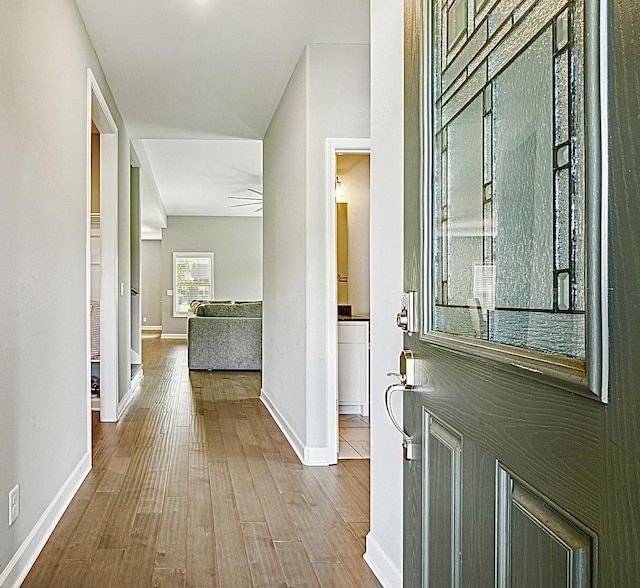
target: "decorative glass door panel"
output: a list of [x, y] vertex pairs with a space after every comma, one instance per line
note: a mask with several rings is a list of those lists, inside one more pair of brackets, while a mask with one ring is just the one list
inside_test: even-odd
[[574, 359], [583, 370], [588, 348], [585, 321], [585, 195], [584, 6], [582, 0], [499, 0], [437, 0], [432, 14], [433, 52], [430, 57], [433, 68], [432, 156], [433, 198], [429, 216], [433, 264], [430, 330]]

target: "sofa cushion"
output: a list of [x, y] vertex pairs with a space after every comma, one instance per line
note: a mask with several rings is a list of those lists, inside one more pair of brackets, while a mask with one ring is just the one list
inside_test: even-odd
[[214, 317], [238, 317], [261, 318], [262, 314], [262, 302], [253, 302], [251, 303], [234, 304], [216, 303], [203, 303], [198, 308], [197, 316]]
[[238, 313], [232, 316], [258, 318], [262, 317], [262, 301], [256, 301], [254, 302], [248, 302], [236, 303], [234, 311]]
[[221, 315], [209, 315], [205, 314], [205, 307], [211, 305], [225, 305], [227, 306], [231, 304], [231, 301], [227, 300], [223, 301], [194, 300], [190, 303], [191, 311], [197, 316], [226, 316], [225, 314]]
[[197, 315], [207, 317], [225, 317], [229, 316], [230, 309], [233, 305], [230, 303], [215, 302], [213, 303], [204, 303], [199, 306]]

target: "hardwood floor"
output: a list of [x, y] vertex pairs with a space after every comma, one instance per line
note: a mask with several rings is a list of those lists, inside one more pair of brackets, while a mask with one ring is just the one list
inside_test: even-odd
[[271, 586], [374, 587], [380, 585], [363, 560], [364, 538], [369, 526], [369, 461], [361, 460], [340, 462], [338, 466], [313, 468], [303, 467], [259, 399], [260, 375], [252, 372], [189, 372], [186, 366], [186, 343], [146, 338], [143, 343], [144, 379], [141, 390], [118, 424], [94, 422], [94, 466], [25, 580], [23, 587], [204, 587]]

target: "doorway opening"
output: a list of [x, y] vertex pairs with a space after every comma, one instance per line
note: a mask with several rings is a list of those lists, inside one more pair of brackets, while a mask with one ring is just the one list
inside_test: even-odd
[[140, 166], [134, 146], [131, 144], [130, 189], [130, 341], [131, 391], [135, 390], [143, 377], [142, 362], [141, 299], [140, 295], [141, 285], [141, 215], [140, 192]]
[[99, 412], [100, 421], [113, 422], [117, 420], [118, 395], [118, 271], [117, 240], [118, 160], [118, 129], [92, 71], [88, 69], [87, 96], [87, 208], [87, 241], [88, 245], [87, 278], [87, 314], [89, 318], [87, 348], [90, 378], [89, 389], [92, 397], [90, 402], [88, 434], [88, 447], [91, 448], [91, 412]]
[[335, 456], [333, 463], [340, 459], [369, 459], [369, 338], [370, 282], [370, 143], [368, 139], [331, 139], [327, 141], [328, 260], [327, 331], [328, 353], [328, 448], [329, 456]]

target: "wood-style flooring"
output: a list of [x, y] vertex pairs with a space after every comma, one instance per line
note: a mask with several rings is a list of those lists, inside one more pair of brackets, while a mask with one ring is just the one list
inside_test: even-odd
[[376, 587], [380, 585], [363, 560], [364, 537], [369, 527], [369, 461], [363, 460], [340, 462], [337, 467], [303, 467], [259, 398], [260, 374], [249, 372], [188, 372], [185, 342], [145, 339], [143, 343], [144, 380], [140, 391], [118, 424], [93, 422], [94, 447], [93, 468], [55, 530], [23, 584], [26, 588], [81, 587], [204, 587], [269, 586]]

